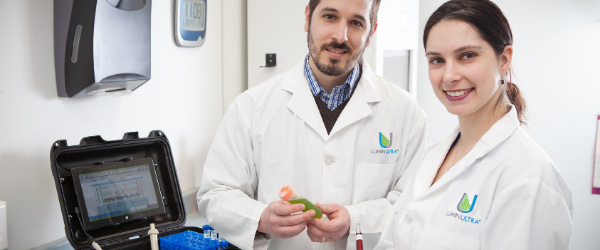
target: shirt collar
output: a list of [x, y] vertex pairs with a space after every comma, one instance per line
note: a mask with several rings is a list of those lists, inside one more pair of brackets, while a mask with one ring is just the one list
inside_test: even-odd
[[[304, 75], [308, 82], [313, 95], [317, 96], [321, 91], [325, 91], [316, 79], [308, 61], [310, 54], [306, 55], [305, 60]], [[354, 67], [350, 74], [345, 81], [341, 86], [349, 86], [349, 93], [351, 93], [356, 84], [357, 80], [360, 75], [360, 66], [358, 62], [356, 62]]]

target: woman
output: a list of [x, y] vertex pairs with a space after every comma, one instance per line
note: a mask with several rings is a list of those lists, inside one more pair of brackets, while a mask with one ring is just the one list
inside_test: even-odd
[[540, 146], [519, 126], [523, 124], [525, 104], [516, 85], [509, 80], [513, 50], [511, 29], [500, 9], [492, 2], [485, 0], [452, 0], [444, 4], [433, 13], [425, 27], [423, 40], [429, 67], [429, 77], [435, 94], [449, 112], [457, 116], [459, 121], [459, 128], [448, 137], [426, 151], [403, 197], [395, 203], [393, 218], [387, 226], [376, 249], [422, 249], [426, 250], [447, 249], [505, 249], [509, 250], [524, 249], [568, 249], [572, 226], [572, 205], [570, 189], [553, 162]]

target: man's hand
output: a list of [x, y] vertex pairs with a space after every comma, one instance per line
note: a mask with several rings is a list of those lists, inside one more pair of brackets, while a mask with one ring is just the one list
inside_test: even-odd
[[262, 212], [257, 231], [265, 233], [278, 238], [287, 238], [295, 236], [301, 233], [307, 225], [307, 224], [315, 214], [315, 211], [311, 210], [302, 213], [291, 215], [293, 213], [302, 212], [305, 208], [303, 204], [290, 204], [284, 201], [274, 201], [268, 205], [266, 209]]
[[323, 220], [316, 220], [318, 219], [311, 220], [307, 226], [308, 228], [307, 233], [312, 242], [331, 242], [337, 240], [349, 232], [350, 223], [351, 221], [349, 213], [345, 207], [335, 204], [330, 204], [324, 205], [320, 204], [316, 204], [322, 211], [328, 217], [329, 221]]

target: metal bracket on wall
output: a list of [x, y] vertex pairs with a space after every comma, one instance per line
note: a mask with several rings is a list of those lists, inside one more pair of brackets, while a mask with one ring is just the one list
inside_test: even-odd
[[276, 54], [274, 53], [272, 54], [266, 54], [265, 61], [266, 59], [266, 65], [264, 66], [260, 66], [261, 68], [266, 67], [275, 67], [276, 65]]

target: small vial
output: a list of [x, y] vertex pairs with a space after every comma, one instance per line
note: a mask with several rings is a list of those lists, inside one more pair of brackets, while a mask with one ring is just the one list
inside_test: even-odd
[[217, 241], [217, 232], [215, 230], [211, 228], [212, 229], [210, 235], [210, 239], [213, 241]]
[[359, 250], [363, 250], [363, 237], [360, 229], [360, 225], [361, 224], [357, 223], [356, 228], [356, 249]]
[[203, 227], [204, 237], [206, 239], [210, 239], [211, 232], [210, 228], [212, 228], [208, 225], [204, 225]]

